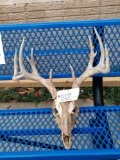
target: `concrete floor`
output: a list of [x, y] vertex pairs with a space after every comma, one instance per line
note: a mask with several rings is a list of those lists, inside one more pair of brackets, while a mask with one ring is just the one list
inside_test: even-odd
[[[19, 109], [34, 108], [51, 108], [52, 106], [53, 101], [51, 100], [47, 101], [45, 101], [40, 103], [36, 105], [35, 103], [31, 102], [21, 102], [17, 103], [19, 102], [15, 103], [17, 102], [7, 103], [0, 103], [0, 110], [9, 109]], [[78, 106], [93, 106], [93, 101], [89, 99], [83, 100], [85, 99], [78, 99]]]

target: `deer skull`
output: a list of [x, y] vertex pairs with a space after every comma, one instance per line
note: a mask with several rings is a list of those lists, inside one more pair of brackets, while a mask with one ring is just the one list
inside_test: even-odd
[[[33, 73], [26, 72], [23, 62], [22, 52], [24, 43], [24, 38], [23, 40], [20, 48], [19, 55], [19, 60], [20, 72], [18, 72], [17, 59], [17, 52], [15, 53], [14, 60], [14, 71], [13, 80], [17, 80], [21, 78], [35, 80], [41, 83], [48, 89], [51, 94], [54, 101], [53, 102], [53, 113], [56, 118], [56, 122], [58, 125], [62, 133], [62, 138], [64, 145], [66, 149], [69, 149], [71, 145], [71, 132], [74, 126], [76, 118], [78, 115], [79, 109], [75, 101], [63, 102], [58, 102], [56, 98], [57, 96], [57, 91], [52, 82], [52, 71], [51, 69], [49, 79], [45, 79], [43, 78], [39, 75], [35, 66], [33, 55], [33, 48], [31, 51], [31, 58], [30, 60], [27, 56], [27, 59], [31, 65]], [[107, 73], [110, 71], [109, 62], [108, 51], [106, 46], [105, 44], [105, 48], [104, 48], [100, 37], [95, 27], [94, 29], [100, 45], [101, 55], [100, 61], [98, 65], [94, 67], [93, 66], [94, 57], [96, 56], [96, 53], [94, 53], [94, 49], [92, 45], [92, 42], [90, 37], [89, 35], [90, 46], [90, 50], [91, 50], [89, 63], [87, 68], [85, 72], [78, 78], [75, 77], [73, 68], [70, 65], [73, 81], [72, 89], [73, 88], [77, 88], [80, 86], [81, 82], [85, 80], [88, 77], [101, 72], [102, 73]]]
[[71, 145], [71, 132], [74, 126], [75, 121], [79, 111], [78, 107], [77, 107], [75, 102], [74, 101], [66, 102], [62, 102], [58, 103], [57, 100], [54, 100], [53, 105], [53, 113], [56, 118], [56, 123], [57, 123], [59, 127], [62, 132], [62, 138], [64, 145], [66, 149], [69, 149]]

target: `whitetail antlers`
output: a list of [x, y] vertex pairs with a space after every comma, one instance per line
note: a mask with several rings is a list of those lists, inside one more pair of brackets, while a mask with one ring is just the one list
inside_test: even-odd
[[[74, 126], [75, 120], [78, 114], [79, 110], [78, 105], [77, 107], [74, 101], [64, 102], [58, 102], [56, 97], [57, 95], [57, 91], [52, 82], [52, 70], [50, 71], [50, 75], [48, 80], [43, 78], [39, 75], [35, 66], [35, 64], [33, 56], [33, 48], [31, 51], [31, 58], [30, 60], [27, 56], [27, 59], [31, 65], [32, 69], [32, 73], [28, 73], [25, 69], [23, 62], [23, 58], [22, 54], [24, 42], [24, 37], [19, 52], [19, 58], [20, 72], [18, 72], [17, 59], [17, 52], [15, 53], [14, 62], [14, 73], [13, 80], [17, 80], [21, 78], [24, 78], [38, 81], [44, 85], [49, 91], [51, 93], [53, 100], [54, 98], [53, 108], [53, 112], [56, 118], [56, 121], [62, 133], [62, 138], [64, 145], [66, 149], [69, 149], [71, 145], [71, 132]], [[108, 73], [110, 70], [109, 64], [109, 60], [107, 47], [105, 44], [105, 48], [104, 48], [100, 37], [95, 28], [94, 29], [100, 45], [101, 55], [101, 57], [98, 65], [94, 67], [93, 66], [94, 58], [96, 55], [96, 53], [94, 53], [94, 48], [92, 45], [91, 37], [89, 36], [90, 45], [90, 49], [91, 51], [89, 63], [87, 68], [85, 72], [78, 78], [76, 78], [72, 66], [70, 66], [72, 74], [73, 82], [72, 88], [76, 88], [80, 86], [81, 82], [85, 80], [88, 77], [98, 73]]]
[[94, 53], [94, 46], [93, 48], [91, 38], [89, 35], [90, 47], [91, 52], [90, 54], [90, 58], [88, 66], [86, 70], [79, 78], [75, 78], [74, 73], [72, 66], [69, 67], [71, 67], [71, 71], [73, 76], [72, 75], [73, 79], [73, 88], [78, 87], [79, 87], [83, 80], [84, 81], [86, 78], [98, 73], [104, 73], [104, 74], [109, 72], [110, 70], [109, 61], [108, 50], [106, 45], [105, 43], [105, 47], [104, 49], [103, 44], [101, 39], [95, 27], [94, 30], [98, 39], [100, 45], [101, 57], [98, 65], [94, 67], [93, 68], [94, 57], [95, 57], [97, 53], [98, 52]]
[[48, 89], [51, 94], [53, 99], [56, 97], [57, 93], [56, 89], [53, 84], [52, 81], [52, 68], [50, 71], [50, 76], [49, 74], [50, 79], [47, 79], [49, 80], [43, 78], [39, 75], [35, 66], [35, 64], [33, 56], [33, 48], [31, 51], [31, 58], [30, 60], [27, 56], [27, 59], [31, 65], [32, 69], [32, 73], [27, 72], [24, 66], [23, 61], [23, 56], [22, 54], [24, 42], [24, 37], [19, 51], [19, 60], [20, 72], [18, 73], [17, 57], [17, 52], [15, 52], [14, 61], [14, 74], [12, 79], [15, 80], [19, 80], [17, 79], [23, 78], [28, 79], [35, 80], [41, 83]]

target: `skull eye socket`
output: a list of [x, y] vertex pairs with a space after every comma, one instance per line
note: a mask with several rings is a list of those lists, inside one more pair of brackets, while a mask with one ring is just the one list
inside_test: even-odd
[[57, 115], [58, 111], [55, 107], [54, 109], [54, 110]]
[[72, 112], [74, 112], [74, 114], [77, 110], [78, 109], [77, 106], [75, 106]]
[[58, 115], [58, 110], [55, 108], [53, 108], [53, 115], [56, 116]]

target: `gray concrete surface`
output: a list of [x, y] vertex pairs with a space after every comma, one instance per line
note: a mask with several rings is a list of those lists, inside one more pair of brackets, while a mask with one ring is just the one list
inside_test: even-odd
[[[0, 103], [0, 110], [9, 109], [19, 109], [34, 108], [47, 108], [52, 107], [52, 102], [54, 101], [50, 100], [49, 101], [45, 101], [40, 103], [36, 105], [35, 103], [31, 102], [21, 102], [17, 103], [19, 102], [15, 103], [17, 102], [7, 103]], [[93, 101], [89, 99], [83, 100], [85, 99], [78, 99], [78, 106], [93, 106]]]

